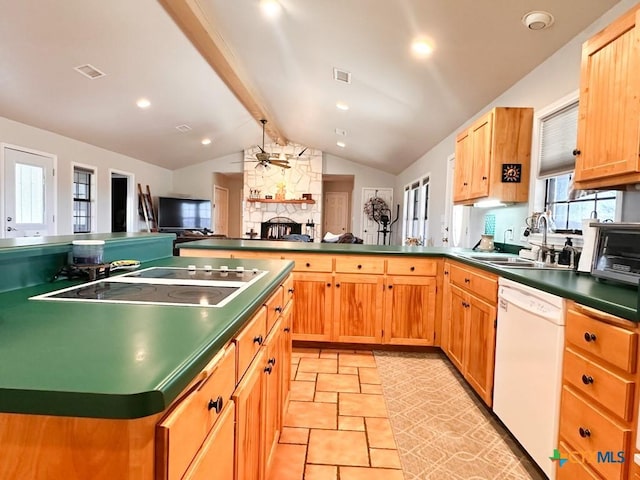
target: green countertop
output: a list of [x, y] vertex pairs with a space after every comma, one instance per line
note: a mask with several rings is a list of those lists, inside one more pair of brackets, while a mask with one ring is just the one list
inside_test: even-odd
[[468, 249], [440, 247], [431, 247], [349, 244], [246, 240], [207, 239], [178, 245], [183, 249], [202, 249], [225, 250], [243, 249], [258, 251], [279, 251], [295, 253], [358, 254], [369, 255], [402, 255], [442, 257], [458, 260], [473, 266], [487, 270], [504, 277], [577, 302], [584, 305], [636, 322], [640, 320], [639, 295], [637, 287], [598, 280], [587, 274], [579, 274], [574, 271], [506, 268], [492, 266], [470, 258], [470, 254], [479, 254]]
[[[147, 416], [165, 410], [170, 404], [226, 342], [230, 340], [294, 267], [292, 262], [273, 260], [239, 260], [225, 259], [225, 264], [232, 268], [239, 265], [260, 268], [269, 272], [224, 307], [163, 306], [27, 300], [32, 296], [79, 283], [66, 280], [0, 293], [0, 412], [26, 413], [85, 417], [130, 419]], [[204, 261], [187, 258], [170, 257], [146, 263], [143, 267], [204, 265]], [[207, 263], [216, 266], [215, 260], [208, 259]]]

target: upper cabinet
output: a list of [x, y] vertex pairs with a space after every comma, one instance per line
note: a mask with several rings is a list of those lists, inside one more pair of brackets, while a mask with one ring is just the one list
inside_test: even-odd
[[640, 26], [640, 5], [638, 5], [583, 44], [582, 54], [577, 147], [576, 151], [575, 186], [580, 189], [609, 188], [622, 188], [626, 185], [640, 182]]
[[531, 143], [533, 114], [533, 108], [497, 107], [490, 111], [465, 130], [459, 133], [456, 138], [456, 165], [454, 179], [454, 204], [470, 204], [483, 199], [494, 199], [509, 203], [524, 202], [528, 200]]

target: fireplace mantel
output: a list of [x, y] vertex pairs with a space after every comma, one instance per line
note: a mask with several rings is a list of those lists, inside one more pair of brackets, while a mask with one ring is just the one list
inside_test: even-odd
[[251, 198], [247, 198], [247, 202], [260, 203], [270, 203], [293, 204], [316, 204], [315, 200], [311, 199], [283, 199], [285, 200], [277, 199], [271, 199]]

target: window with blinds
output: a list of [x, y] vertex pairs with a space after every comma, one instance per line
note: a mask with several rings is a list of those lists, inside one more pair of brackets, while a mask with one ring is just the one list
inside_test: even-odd
[[425, 244], [429, 232], [428, 225], [429, 191], [429, 178], [428, 176], [405, 186], [404, 197], [403, 234], [405, 240], [407, 237], [418, 238]]
[[92, 182], [95, 171], [85, 168], [74, 166], [73, 197], [73, 229], [74, 233], [90, 233], [92, 229], [93, 210], [92, 206], [93, 194]]
[[541, 139], [539, 165], [539, 177], [543, 178], [562, 173], [567, 173], [574, 170], [575, 164], [575, 157], [573, 153], [577, 140], [578, 101], [561, 109], [542, 119], [540, 131]]

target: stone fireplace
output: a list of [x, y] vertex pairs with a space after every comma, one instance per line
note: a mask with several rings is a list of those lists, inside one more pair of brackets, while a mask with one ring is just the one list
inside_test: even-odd
[[[255, 154], [259, 151], [258, 147], [244, 151], [244, 187], [243, 210], [243, 232], [259, 232], [262, 239], [268, 236], [263, 225], [278, 217], [285, 218], [298, 225], [292, 233], [309, 234], [318, 243], [324, 234], [321, 230], [322, 200], [322, 151], [308, 148], [301, 158], [296, 157], [305, 147], [294, 144], [283, 147], [275, 144], [266, 144], [265, 151], [275, 154], [290, 154], [293, 158], [289, 160], [291, 168], [283, 169], [272, 165], [268, 168], [256, 167]], [[271, 232], [287, 232], [287, 226], [280, 230], [272, 229]], [[309, 197], [315, 203], [306, 203], [304, 197]]]

